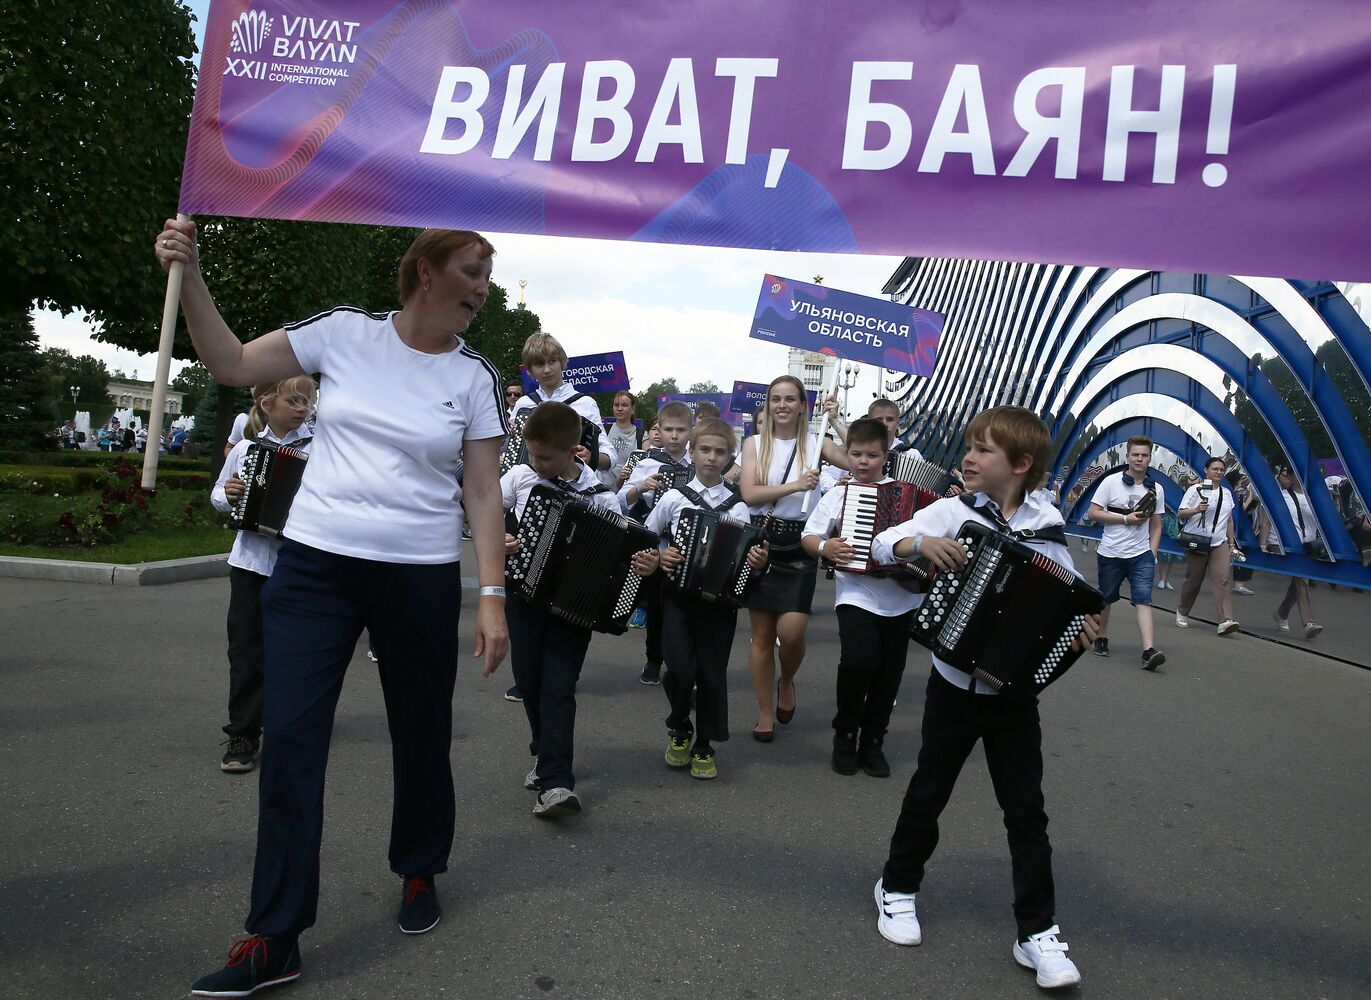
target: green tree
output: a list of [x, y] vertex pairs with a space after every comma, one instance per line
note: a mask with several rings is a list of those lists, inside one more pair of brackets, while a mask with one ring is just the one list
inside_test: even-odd
[[660, 394], [669, 393], [677, 393], [681, 391], [675, 377], [668, 377], [652, 383], [635, 395], [635, 416], [643, 420], [646, 428], [656, 416], [658, 409], [657, 398]]
[[195, 413], [203, 396], [208, 392], [216, 388], [217, 384], [204, 366], [197, 362], [183, 368], [179, 374], [170, 382], [170, 388], [183, 394], [182, 413]]
[[0, 312], [0, 448], [21, 450], [53, 448], [56, 441], [47, 433], [52, 429], [53, 421], [48, 409], [50, 382], [41, 361], [38, 343], [27, 316]]
[[47, 400], [61, 402], [71, 400], [71, 388], [76, 387], [79, 391], [76, 401], [92, 407], [108, 403], [108, 386], [111, 376], [104, 362], [90, 355], [73, 356], [70, 352], [60, 348], [49, 348], [41, 352], [41, 363], [47, 382]]
[[149, 268], [151, 238], [176, 201], [193, 88], [193, 40], [188, 9], [169, 0], [91, 0], [78, 10], [43, 0], [9, 0], [0, 19], [0, 187], [7, 210], [6, 226], [0, 228], [0, 323], [12, 337], [14, 324], [28, 325], [31, 305], [50, 306], [65, 312], [84, 307], [100, 319], [148, 329], [156, 320], [163, 281], [157, 268]]
[[691, 384], [687, 392], [692, 393], [717, 393], [721, 391], [716, 383], [712, 381], [699, 381]]

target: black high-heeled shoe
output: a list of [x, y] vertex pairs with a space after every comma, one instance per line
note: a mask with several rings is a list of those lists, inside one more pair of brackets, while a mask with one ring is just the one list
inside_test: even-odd
[[765, 731], [754, 729], [751, 732], [752, 737], [757, 741], [761, 743], [772, 743], [776, 735], [774, 729]]

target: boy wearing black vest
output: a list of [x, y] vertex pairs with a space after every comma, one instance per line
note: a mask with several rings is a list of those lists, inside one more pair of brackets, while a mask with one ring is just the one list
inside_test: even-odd
[[[718, 776], [713, 743], [728, 740], [726, 670], [736, 625], [737, 609], [725, 603], [713, 603], [667, 588], [663, 600], [663, 636], [667, 670], [664, 685], [671, 708], [666, 718], [669, 740], [664, 761], [673, 768], [690, 768], [691, 777], [708, 781]], [[677, 568], [685, 556], [669, 542], [675, 536], [682, 510], [694, 508], [716, 511], [747, 521], [750, 512], [735, 488], [722, 480], [722, 473], [733, 457], [734, 435], [724, 421], [710, 417], [697, 423], [690, 439], [696, 474], [687, 486], [666, 491], [645, 522], [648, 529], [669, 541], [660, 556], [663, 572]], [[766, 546], [754, 547], [747, 556], [749, 565], [758, 573], [766, 566]], [[691, 722], [692, 694], [695, 702], [695, 723]]]
[[[506, 596], [512, 667], [531, 731], [530, 751], [536, 759], [524, 782], [526, 788], [539, 793], [533, 812], [541, 819], [577, 815], [581, 809], [572, 768], [576, 705], [575, 690], [592, 631], [561, 620], [547, 610], [531, 606], [515, 592]], [[618, 512], [616, 498], [577, 457], [581, 425], [579, 414], [561, 402], [550, 402], [537, 407], [527, 421], [524, 432], [529, 462], [515, 466], [501, 478], [502, 505], [519, 520], [534, 486], [541, 484], [574, 493], [588, 502]], [[646, 578], [656, 570], [657, 553], [634, 555], [633, 570]], [[506, 552], [518, 552], [518, 542], [514, 535], [506, 534]]]
[[[1042, 785], [1042, 736], [1036, 698], [1009, 698], [935, 656], [926, 694], [917, 769], [905, 794], [882, 877], [875, 886], [879, 933], [894, 944], [918, 945], [923, 937], [914, 907], [928, 861], [939, 839], [938, 819], [976, 742], [982, 741], [996, 796], [1003, 813], [1012, 861], [1015, 912], [1018, 934], [1011, 953], [1019, 964], [1034, 970], [1040, 988], [1058, 988], [1079, 982], [1081, 975], [1066, 953], [1055, 918], [1055, 894]], [[1003, 406], [980, 413], [966, 429], [967, 454], [962, 464], [968, 495], [937, 500], [903, 524], [879, 533], [873, 544], [873, 558], [882, 564], [925, 557], [938, 570], [956, 570], [967, 557], [957, 537], [961, 525], [971, 519], [1014, 535], [1074, 572], [1058, 510], [1037, 489], [1049, 464], [1052, 442], [1047, 428], [1037, 416], [1023, 407]], [[1079, 651], [1090, 647], [1100, 621], [1093, 615], [1076, 641]]]

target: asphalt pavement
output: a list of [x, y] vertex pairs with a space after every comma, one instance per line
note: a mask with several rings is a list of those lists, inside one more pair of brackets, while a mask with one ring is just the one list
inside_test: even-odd
[[[385, 866], [391, 789], [388, 738], [376, 672], [359, 646], [338, 710], [328, 787], [319, 924], [303, 938], [304, 978], [267, 994], [280, 997], [657, 998], [1011, 997], [1036, 995], [1032, 974], [1014, 965], [1009, 857], [983, 758], [973, 753], [947, 812], [919, 902], [925, 943], [900, 949], [877, 936], [871, 894], [916, 753], [928, 657], [914, 647], [887, 745], [894, 777], [838, 776], [828, 767], [837, 643], [830, 584], [821, 582], [794, 722], [769, 746], [747, 738], [755, 716], [747, 675], [745, 615], [730, 664], [732, 741], [719, 746], [720, 779], [701, 783], [663, 765], [665, 694], [638, 683], [643, 633], [594, 639], [580, 688], [576, 767], [585, 813], [554, 824], [532, 817], [523, 711], [500, 696], [511, 681], [507, 665], [489, 680], [468, 660], [459, 672], [453, 749], [460, 818], [450, 871], [437, 882], [446, 914], [432, 934], [409, 938], [393, 922], [401, 885]], [[1370, 772], [1371, 671], [1317, 655], [1342, 650], [1365, 658], [1367, 596], [1315, 590], [1326, 631], [1314, 644], [1267, 641], [1271, 594], [1239, 599], [1240, 616], [1257, 634], [1218, 639], [1209, 628], [1176, 629], [1160, 611], [1158, 635], [1169, 660], [1156, 674], [1140, 671], [1131, 614], [1116, 615], [1112, 658], [1088, 656], [1042, 697], [1046, 782], [1061, 930], [1085, 978], [1068, 996], [1103, 998], [1367, 997], [1371, 976]], [[0, 791], [0, 979], [5, 997], [175, 997], [220, 964], [244, 917], [254, 848], [256, 778], [218, 771], [228, 671], [224, 650], [225, 579], [139, 589], [0, 579]]]

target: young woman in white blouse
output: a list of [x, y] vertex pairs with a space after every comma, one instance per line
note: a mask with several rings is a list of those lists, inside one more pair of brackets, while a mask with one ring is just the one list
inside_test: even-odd
[[[1317, 520], [1309, 501], [1289, 466], [1279, 466], [1275, 469], [1277, 481], [1291, 518], [1295, 523], [1303, 550], [1306, 554], [1318, 539]], [[1287, 590], [1273, 616], [1280, 632], [1290, 632], [1289, 615], [1296, 607], [1304, 624], [1305, 638], [1311, 640], [1323, 631], [1323, 626], [1313, 620], [1312, 600], [1308, 579], [1291, 576]], [[1263, 540], [1263, 550], [1275, 553], [1283, 551], [1274, 519], [1264, 509], [1261, 522], [1258, 527], [1258, 537]]]
[[[758, 721], [752, 730], [755, 740], [771, 742], [776, 723], [789, 724], [797, 706], [794, 679], [805, 656], [805, 637], [816, 581], [818, 562], [801, 549], [801, 534], [807, 515], [806, 498], [817, 499], [819, 457], [846, 470], [847, 456], [832, 441], [821, 441], [809, 427], [807, 397], [802, 382], [788, 374], [771, 381], [756, 434], [743, 440], [740, 489], [755, 521], [767, 519], [770, 563], [768, 571], [747, 602], [751, 628], [749, 661], [758, 707]], [[780, 678], [775, 675], [779, 656]]]
[[1186, 560], [1186, 573], [1176, 613], [1176, 622], [1179, 627], [1189, 627], [1188, 618], [1200, 591], [1206, 572], [1209, 576], [1220, 621], [1217, 627], [1218, 636], [1226, 636], [1239, 629], [1239, 624], [1233, 617], [1231, 583], [1232, 556], [1240, 553], [1236, 545], [1233, 518], [1235, 503], [1233, 495], [1224, 483], [1225, 461], [1222, 457], [1212, 457], [1206, 462], [1203, 479], [1188, 488], [1177, 512], [1181, 532], [1209, 540], [1206, 552], [1188, 552]]
[[320, 405], [309, 461], [291, 510], [280, 555], [264, 591], [264, 708], [257, 849], [247, 936], [234, 945], [226, 967], [194, 983], [194, 995], [235, 996], [300, 976], [299, 935], [316, 921], [325, 770], [334, 715], [345, 672], [363, 627], [375, 643], [393, 748], [394, 796], [389, 861], [403, 881], [398, 922], [405, 933], [424, 933], [440, 916], [433, 876], [445, 872], [454, 832], [455, 802], [450, 765], [451, 707], [458, 651], [463, 512], [472, 526], [482, 584], [475, 628], [475, 651], [490, 674], [505, 656], [503, 527], [497, 457], [507, 428], [499, 375], [461, 337], [487, 298], [494, 248], [476, 232], [424, 230], [400, 261], [398, 287], [402, 309], [382, 316], [344, 305], [242, 343], [222, 320], [198, 266], [195, 223], [168, 220], [154, 250], [161, 265], [184, 264], [181, 305], [197, 355], [219, 383], [245, 386], [315, 372], [321, 375]]

